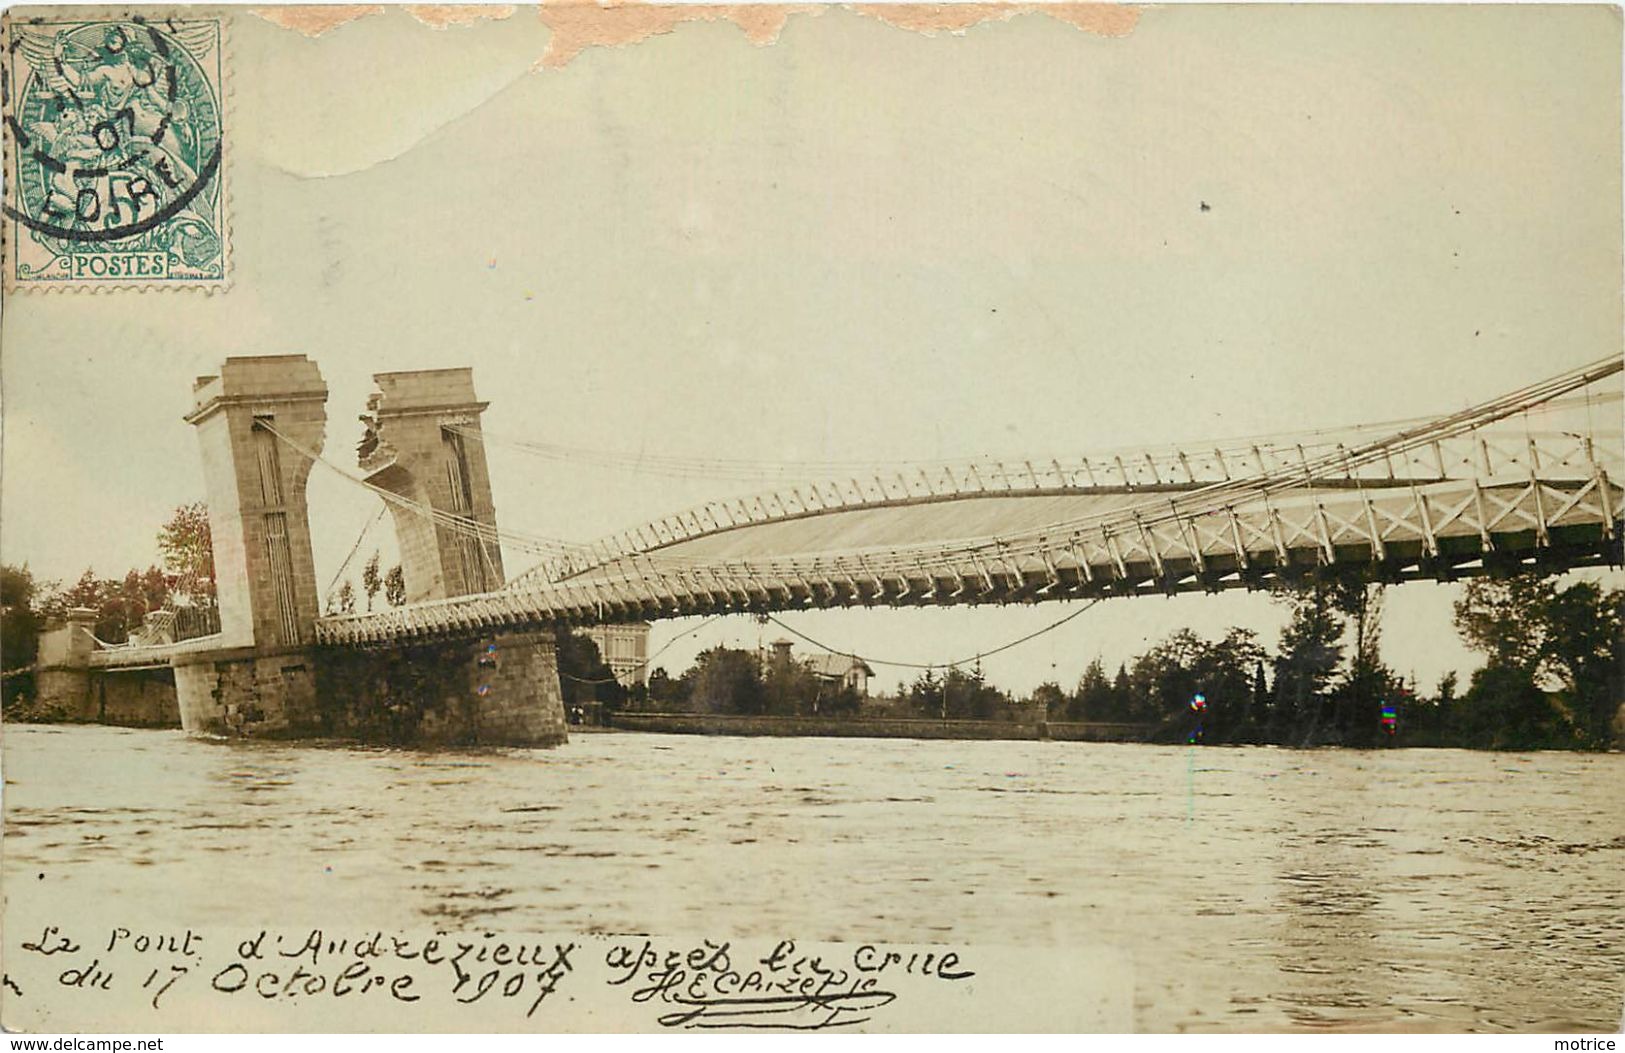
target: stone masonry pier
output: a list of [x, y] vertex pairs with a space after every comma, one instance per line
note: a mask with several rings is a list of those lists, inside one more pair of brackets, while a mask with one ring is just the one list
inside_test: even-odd
[[[423, 646], [362, 651], [318, 646], [314, 627], [320, 611], [305, 490], [314, 454], [320, 454], [325, 436], [327, 388], [316, 365], [301, 355], [227, 358], [219, 374], [197, 379], [189, 422], [197, 429], [205, 471], [222, 631], [211, 647], [176, 654], [172, 659], [180, 722], [191, 734], [251, 738], [341, 737], [396, 744], [552, 745], [567, 737], [551, 634], [512, 632]], [[390, 441], [363, 453], [378, 484], [426, 508], [495, 525], [482, 443], [463, 443], [458, 429], [478, 420], [470, 370], [380, 374], [368, 424]], [[494, 545], [472, 548], [422, 515], [402, 510], [397, 518], [409, 595], [428, 601], [501, 586], [501, 564]]]

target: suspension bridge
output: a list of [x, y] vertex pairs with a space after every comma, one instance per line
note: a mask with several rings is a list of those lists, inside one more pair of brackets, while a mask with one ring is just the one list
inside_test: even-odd
[[[1620, 563], [1625, 442], [1620, 425], [1619, 356], [1565, 371], [1456, 413], [1295, 434], [1044, 458], [896, 464], [772, 463], [604, 453], [485, 433], [470, 369], [378, 374], [353, 468], [323, 454], [326, 389], [316, 365], [300, 355], [227, 359], [219, 375], [198, 379], [192, 415], [202, 447], [217, 578], [220, 632], [180, 642], [164, 634], [162, 616], [130, 646], [104, 649], [63, 627], [46, 658], [70, 695], [86, 673], [173, 666], [182, 724], [203, 734], [383, 734], [436, 741], [551, 742], [564, 735], [551, 633], [555, 626], [838, 607], [1024, 603], [1261, 588], [1333, 571], [1394, 583], [1536, 568], [1544, 572]], [[497, 524], [485, 452], [502, 445], [539, 457], [718, 479], [822, 479], [689, 508], [584, 545]], [[318, 465], [384, 501], [399, 540], [407, 603], [373, 613], [323, 614], [311, 551], [306, 482]], [[535, 565], [507, 580], [503, 553], [528, 556]]]

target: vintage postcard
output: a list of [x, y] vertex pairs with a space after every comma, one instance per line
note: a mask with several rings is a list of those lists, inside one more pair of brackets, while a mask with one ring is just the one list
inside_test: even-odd
[[566, 1], [539, 6], [11, 7], [3, 22], [4, 209], [0, 322], [3, 803], [0, 1025], [26, 1033], [355, 1032], [1616, 1032], [1625, 1003], [1625, 605], [1620, 9], [1571, 5], [660, 4]]

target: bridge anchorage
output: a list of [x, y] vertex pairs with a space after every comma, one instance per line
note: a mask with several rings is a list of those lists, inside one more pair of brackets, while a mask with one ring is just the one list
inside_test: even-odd
[[[555, 626], [830, 607], [1013, 603], [1269, 587], [1281, 581], [1349, 573], [1396, 582], [1621, 563], [1625, 460], [1617, 378], [1625, 361], [1611, 356], [1447, 416], [1296, 435], [1042, 460], [894, 466], [802, 466], [839, 479], [687, 510], [583, 546], [498, 527], [487, 466], [482, 412], [468, 368], [376, 374], [355, 475], [323, 458], [326, 387], [314, 362], [292, 355], [228, 358], [217, 376], [198, 378], [191, 414], [202, 451], [220, 605], [220, 633], [177, 643], [155, 634], [126, 647], [97, 649], [82, 617], [41, 639], [40, 694], [84, 699], [91, 681], [172, 667], [181, 725], [193, 735], [340, 738], [419, 744], [554, 745], [566, 735], [552, 635]], [[304, 488], [318, 460], [384, 500], [398, 532], [408, 603], [373, 614], [321, 615]], [[543, 559], [511, 582], [504, 576], [503, 547]]]

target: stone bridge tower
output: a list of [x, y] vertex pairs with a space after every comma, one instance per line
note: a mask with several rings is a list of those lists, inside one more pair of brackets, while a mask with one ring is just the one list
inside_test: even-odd
[[194, 386], [194, 409], [185, 419], [196, 428], [202, 453], [221, 625], [219, 647], [174, 658], [177, 700], [184, 729], [199, 734], [296, 735], [319, 732], [313, 660], [309, 652], [319, 607], [306, 496], [307, 477], [324, 443], [327, 388], [315, 363], [300, 355], [227, 358], [218, 375], [198, 378]]
[[[305, 491], [314, 458], [323, 452], [327, 388], [315, 364], [301, 355], [227, 358], [218, 376], [198, 378], [188, 422], [196, 427], [203, 458], [223, 633], [205, 646], [178, 651], [172, 659], [182, 727], [193, 734], [256, 737], [336, 736], [411, 745], [460, 744], [546, 745], [565, 741], [566, 731], [551, 631], [505, 632], [359, 651], [317, 646], [315, 628], [320, 612]], [[486, 405], [475, 400], [470, 369], [378, 374], [360, 457], [372, 483], [412, 501], [413, 508], [394, 507], [410, 601], [499, 589], [505, 581], [478, 418]], [[468, 531], [439, 525], [445, 515], [471, 527]]]
[[[362, 418], [368, 429], [357, 456], [369, 482], [413, 502], [414, 507], [391, 502], [389, 506], [397, 532], [408, 603], [497, 590], [505, 581], [484, 444], [480, 436], [480, 417], [488, 404], [476, 398], [470, 368], [381, 373], [373, 377], [377, 387]], [[464, 530], [435, 523], [426, 513], [430, 509], [466, 525]]]
[[225, 642], [266, 648], [297, 647], [311, 643], [319, 608], [305, 490], [313, 462], [293, 447], [320, 455], [325, 435], [327, 389], [317, 365], [301, 355], [227, 358], [218, 376], [200, 377], [194, 386], [194, 410], [185, 419], [195, 427], [201, 444], [222, 631]]
[[[369, 483], [411, 502], [387, 502], [396, 529], [408, 604], [499, 590], [505, 579], [480, 418], [488, 403], [478, 401], [469, 368], [379, 373], [362, 419], [367, 429], [356, 455]], [[380, 712], [406, 710], [422, 715], [406, 733], [412, 741], [546, 745], [565, 741], [566, 730], [553, 635], [543, 632], [499, 632], [468, 640], [403, 646], [392, 663], [375, 655], [333, 655], [323, 661], [323, 698], [340, 703], [330, 709], [334, 731], [367, 737]]]

